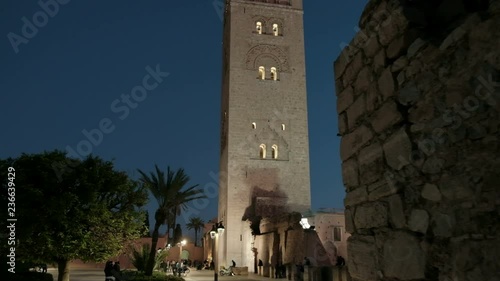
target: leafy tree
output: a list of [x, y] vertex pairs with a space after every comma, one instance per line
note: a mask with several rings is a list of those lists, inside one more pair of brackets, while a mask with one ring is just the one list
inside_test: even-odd
[[197, 246], [198, 236], [198, 232], [202, 230], [205, 224], [203, 220], [199, 217], [191, 217], [188, 224], [186, 226], [188, 230], [194, 229], [195, 233], [195, 246]]
[[155, 213], [155, 222], [152, 234], [152, 245], [145, 274], [150, 277], [153, 272], [154, 265], [153, 261], [156, 253], [156, 249], [159, 233], [159, 228], [166, 223], [172, 209], [177, 210], [187, 209], [187, 203], [193, 200], [206, 197], [202, 192], [202, 190], [196, 189], [198, 185], [187, 187], [186, 186], [190, 179], [181, 168], [174, 172], [168, 166], [166, 174], [155, 164], [155, 172], [151, 172], [149, 175], [140, 170], [137, 171], [141, 174], [140, 180], [144, 187], [148, 189], [158, 202], [158, 208]]
[[[7, 167], [13, 167], [15, 171], [15, 196], [16, 240], [15, 245], [17, 261], [23, 261], [57, 264], [59, 281], [69, 281], [69, 261], [76, 259], [99, 262], [104, 261], [121, 253], [126, 243], [141, 236], [143, 213], [138, 208], [147, 203], [147, 192], [136, 183], [130, 180], [126, 174], [115, 170], [112, 163], [93, 156], [81, 160], [75, 159], [68, 159], [62, 150], [37, 154], [24, 154], [14, 159], [0, 160], [0, 177], [6, 179]], [[74, 163], [61, 174], [56, 175], [55, 163]], [[6, 196], [9, 186], [4, 180], [1, 185], [3, 201], [7, 200]]]

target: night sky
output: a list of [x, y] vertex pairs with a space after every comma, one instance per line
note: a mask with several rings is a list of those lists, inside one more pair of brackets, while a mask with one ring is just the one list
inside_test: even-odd
[[[0, 5], [0, 32], [3, 36], [0, 42], [0, 110], [2, 126], [0, 142], [0, 158], [16, 157], [23, 153], [39, 153], [45, 150], [62, 149], [71, 155], [91, 152], [107, 160], [113, 160], [117, 169], [125, 170], [134, 178], [138, 177], [137, 169], [152, 171], [156, 163], [161, 167], [184, 168], [194, 184], [198, 184], [207, 191], [210, 200], [199, 203], [184, 217], [178, 219], [182, 224], [189, 215], [197, 215], [206, 220], [216, 216], [216, 177], [219, 167], [222, 18], [223, 0], [165, 1], [104, 1], [52, 0], [32, 1], [4, 0]], [[304, 6], [307, 88], [308, 92], [312, 206], [313, 210], [324, 207], [342, 208], [345, 194], [342, 182], [333, 69], [333, 62], [340, 53], [340, 45], [351, 40], [356, 32], [360, 15], [367, 1], [306, 0]], [[122, 100], [122, 95], [130, 95], [133, 90], [140, 95], [140, 102]], [[150, 72], [160, 72], [155, 79], [143, 80]], [[148, 89], [145, 94], [137, 91], [145, 82]], [[95, 133], [98, 129], [102, 134], [102, 139]], [[148, 207], [154, 213], [155, 203]], [[91, 143], [85, 133], [93, 138]], [[51, 3], [44, 7], [39, 3]]]

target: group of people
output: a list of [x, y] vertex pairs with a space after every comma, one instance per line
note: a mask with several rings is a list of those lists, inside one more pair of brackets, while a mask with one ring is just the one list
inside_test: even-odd
[[114, 261], [107, 261], [104, 269], [105, 277], [105, 281], [121, 281], [121, 273], [120, 262], [118, 261], [112, 262]]
[[215, 269], [215, 265], [213, 260], [209, 261], [210, 260], [205, 260], [201, 266], [201, 267], [196, 268], [199, 270], [202, 269], [209, 270], [213, 270]]

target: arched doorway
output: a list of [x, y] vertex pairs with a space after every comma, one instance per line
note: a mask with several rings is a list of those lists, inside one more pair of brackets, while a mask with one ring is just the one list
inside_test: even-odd
[[181, 259], [184, 260], [188, 260], [189, 258], [190, 253], [189, 252], [188, 250], [183, 249], [181, 255]]

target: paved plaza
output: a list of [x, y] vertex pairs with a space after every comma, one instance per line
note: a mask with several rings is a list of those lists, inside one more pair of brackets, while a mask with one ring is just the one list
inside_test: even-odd
[[[104, 273], [102, 269], [75, 269], [70, 270], [70, 281], [104, 281]], [[188, 276], [183, 278], [187, 281], [214, 281], [214, 272], [207, 270], [196, 270], [192, 269]], [[231, 280], [246, 281], [265, 280], [269, 280], [272, 278], [268, 278], [262, 277], [251, 273], [247, 276], [218, 276], [220, 281]], [[48, 271], [49, 273], [53, 274], [54, 280], [57, 281], [57, 270], [53, 268], [49, 268]], [[286, 280], [285, 278], [280, 280]]]

